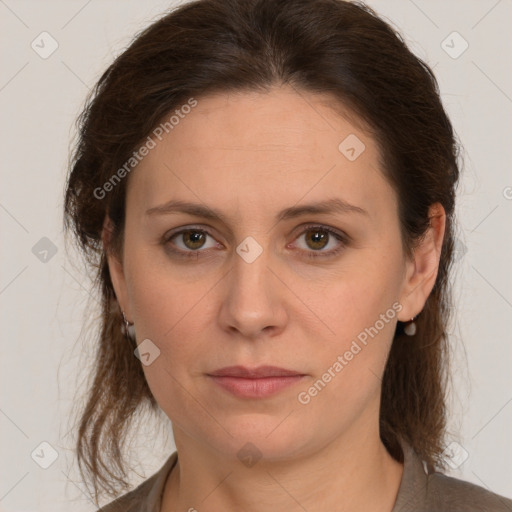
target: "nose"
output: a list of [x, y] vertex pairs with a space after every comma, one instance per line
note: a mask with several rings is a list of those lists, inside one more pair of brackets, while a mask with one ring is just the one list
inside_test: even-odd
[[284, 302], [285, 286], [281, 280], [275, 275], [279, 273], [273, 264], [269, 249], [264, 249], [256, 259], [245, 258], [243, 252], [235, 253], [233, 259], [233, 266], [231, 270], [223, 281], [224, 293], [219, 318], [222, 328], [233, 333], [238, 333], [241, 337], [249, 339], [256, 339], [262, 336], [274, 336], [283, 330], [287, 320], [287, 314]]

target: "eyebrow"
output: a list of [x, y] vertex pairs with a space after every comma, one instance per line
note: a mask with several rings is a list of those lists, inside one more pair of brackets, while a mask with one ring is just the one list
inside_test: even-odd
[[[304, 215], [338, 213], [344, 214], [353, 213], [369, 216], [368, 212], [362, 208], [351, 204], [339, 198], [334, 198], [324, 201], [286, 208], [277, 214], [275, 221], [278, 222], [298, 217]], [[189, 202], [178, 200], [171, 200], [164, 204], [150, 208], [146, 212], [147, 216], [184, 213], [203, 218], [220, 221], [226, 224], [228, 223], [227, 217], [220, 211], [202, 204]]]

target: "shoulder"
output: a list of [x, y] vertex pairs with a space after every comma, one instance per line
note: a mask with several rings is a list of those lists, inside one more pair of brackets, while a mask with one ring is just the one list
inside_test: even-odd
[[177, 461], [177, 452], [173, 452], [168, 458], [162, 467], [154, 474], [139, 485], [134, 489], [97, 510], [97, 512], [159, 512], [160, 509], [161, 497], [167, 477]]
[[402, 441], [401, 443], [404, 457], [404, 470], [401, 483], [393, 512], [512, 512], [512, 500], [492, 492], [478, 485], [446, 475], [437, 471], [423, 462], [410, 445]]
[[118, 498], [97, 510], [97, 512], [132, 512], [146, 510], [142, 509], [145, 499], [153, 485], [153, 476], [143, 482], [136, 488], [129, 492], [119, 497]]
[[475, 484], [439, 473], [435, 472], [428, 475], [427, 492], [428, 504], [433, 507], [432, 510], [456, 512], [461, 511], [468, 512], [473, 511], [484, 512], [488, 511], [497, 512], [512, 512], [512, 500], [497, 494]]

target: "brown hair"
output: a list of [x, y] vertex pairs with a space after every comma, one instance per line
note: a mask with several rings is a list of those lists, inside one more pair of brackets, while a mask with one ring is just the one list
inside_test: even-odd
[[417, 335], [404, 339], [403, 326], [399, 321], [383, 378], [380, 417], [380, 436], [392, 455], [400, 460], [399, 437], [407, 441], [425, 461], [440, 468], [445, 428], [445, 393], [447, 370], [447, 326], [450, 303], [448, 273], [452, 258], [455, 189], [459, 174], [458, 163], [459, 146], [440, 99], [436, 79], [427, 65], [410, 52], [399, 34], [364, 4], [333, 0], [197, 0], [179, 7], [145, 29], [102, 75], [79, 118], [79, 136], [72, 159], [65, 198], [65, 227], [72, 230], [77, 243], [94, 272], [102, 297], [101, 329], [96, 350], [94, 376], [80, 420], [76, 449], [81, 473], [92, 481], [97, 498], [99, 488], [115, 496], [117, 484], [127, 489], [123, 443], [136, 411], [147, 405], [153, 411], [159, 410], [133, 349], [121, 332], [122, 318], [110, 278], [101, 233], [106, 215], [113, 221], [112, 248], [121, 259], [123, 238], [126, 178], [100, 199], [95, 192], [120, 169], [163, 118], [192, 97], [197, 98], [212, 92], [255, 90], [264, 92], [274, 85], [289, 84], [299, 91], [330, 94], [371, 129], [381, 151], [383, 172], [397, 193], [404, 250], [409, 254], [429, 226], [428, 207], [439, 201], [447, 212], [446, 227], [436, 284], [417, 320]]

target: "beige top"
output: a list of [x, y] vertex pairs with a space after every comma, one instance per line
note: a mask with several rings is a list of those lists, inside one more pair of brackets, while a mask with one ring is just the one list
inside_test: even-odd
[[[402, 443], [404, 455], [404, 468], [396, 502], [391, 512], [512, 512], [512, 500], [503, 497], [474, 484], [438, 473], [427, 467], [409, 445]], [[98, 512], [160, 512], [162, 495], [167, 477], [177, 461], [177, 452], [173, 452], [159, 471], [143, 482], [136, 488], [103, 507]]]

